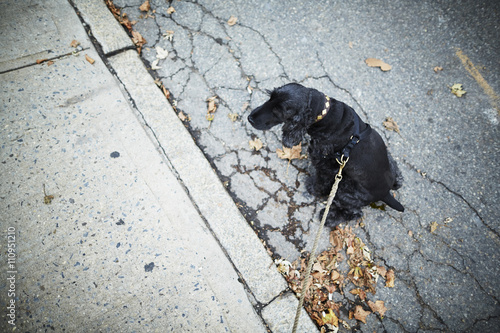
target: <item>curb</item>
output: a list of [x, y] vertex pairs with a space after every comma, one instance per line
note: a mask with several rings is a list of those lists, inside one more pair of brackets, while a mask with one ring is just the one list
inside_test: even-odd
[[[73, 0], [72, 3], [98, 43], [106, 59], [139, 115], [139, 119], [170, 164], [169, 166], [183, 186], [212, 234], [228, 257], [242, 281], [256, 310], [273, 332], [283, 332], [291, 330], [298, 300], [289, 290], [286, 281], [276, 270], [272, 260], [257, 236], [239, 211], [212, 168], [171, 106], [160, 91], [135, 50], [129, 50], [134, 46], [125, 32], [102, 1], [96, 0]], [[315, 332], [317, 328], [303, 308], [299, 328], [299, 332]]]

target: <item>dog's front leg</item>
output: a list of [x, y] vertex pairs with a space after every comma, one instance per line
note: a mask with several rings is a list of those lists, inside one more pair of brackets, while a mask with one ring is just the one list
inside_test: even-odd
[[318, 168], [316, 165], [314, 174], [309, 178], [308, 182], [306, 187], [309, 193], [318, 197], [328, 196], [330, 192], [335, 179], [335, 175], [336, 175], [339, 169], [325, 168], [321, 168], [321, 166]]

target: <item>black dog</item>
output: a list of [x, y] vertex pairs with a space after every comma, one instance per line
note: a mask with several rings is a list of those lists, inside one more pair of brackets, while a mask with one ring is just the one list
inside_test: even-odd
[[381, 136], [367, 124], [363, 122], [352, 108], [341, 102], [330, 98], [318, 91], [292, 82], [270, 92], [270, 99], [261, 106], [252, 111], [248, 118], [253, 127], [260, 130], [266, 130], [283, 122], [283, 144], [287, 147], [298, 145], [307, 133], [310, 137], [308, 152], [316, 173], [307, 184], [308, 191], [315, 196], [325, 196], [329, 194], [339, 168], [339, 161], [349, 160], [343, 171], [343, 177], [327, 218], [327, 225], [334, 226], [345, 221], [360, 218], [362, 214], [361, 207], [377, 201], [382, 201], [391, 207], [402, 212], [405, 208], [391, 195], [390, 190], [401, 188], [402, 176], [395, 162], [390, 155]]

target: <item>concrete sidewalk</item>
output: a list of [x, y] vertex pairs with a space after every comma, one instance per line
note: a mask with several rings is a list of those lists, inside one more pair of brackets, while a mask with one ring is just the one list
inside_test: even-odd
[[[258, 238], [241, 215], [216, 175], [146, 70], [129, 39], [102, 1], [9, 1], [0, 2], [0, 74], [1, 78], [0, 135], [0, 218], [2, 237], [0, 297], [1, 312], [0, 330], [90, 332], [94, 331], [125, 332], [195, 331], [200, 332], [290, 332], [297, 302]], [[303, 311], [299, 332], [311, 332], [318, 330]], [[97, 50], [89, 37], [88, 32], [97, 40]], [[77, 48], [71, 46], [72, 40], [80, 42]]]

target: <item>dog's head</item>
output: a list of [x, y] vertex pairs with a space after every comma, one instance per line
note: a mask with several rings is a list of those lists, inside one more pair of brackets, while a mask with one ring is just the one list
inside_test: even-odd
[[253, 110], [248, 117], [250, 124], [255, 128], [259, 130], [267, 130], [279, 124], [283, 123], [283, 144], [287, 147], [291, 147], [299, 144], [306, 133], [308, 127], [312, 125], [315, 121], [311, 108], [314, 100], [324, 96], [315, 89], [311, 89], [295, 83], [291, 83], [269, 92], [270, 97], [267, 102]]

